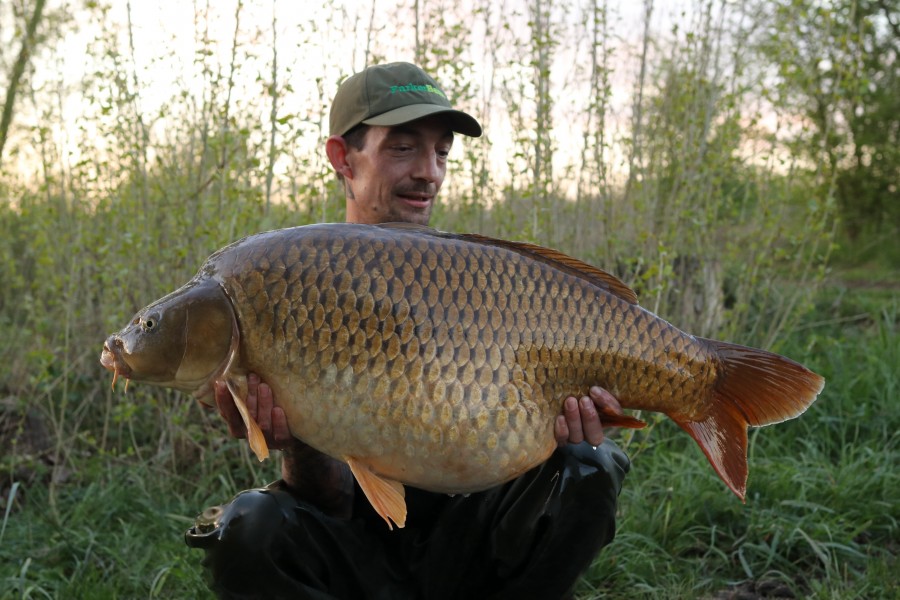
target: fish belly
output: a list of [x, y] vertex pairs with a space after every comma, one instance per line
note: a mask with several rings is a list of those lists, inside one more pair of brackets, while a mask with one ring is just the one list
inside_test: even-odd
[[[350, 458], [362, 459], [378, 474], [419, 488], [437, 492], [464, 493], [486, 489], [514, 478], [547, 459], [556, 446], [553, 430], [553, 416], [537, 402], [521, 399], [533, 391], [509, 384], [504, 392], [492, 384], [479, 391], [473, 387], [467, 390], [458, 380], [446, 385], [413, 385], [406, 395], [376, 396], [380, 380], [363, 375], [356, 379], [347, 371], [327, 387], [317, 385], [280, 384], [294, 378], [262, 375], [264, 380], [278, 382], [272, 386], [275, 397], [286, 413], [290, 429], [295, 436], [321, 451], [342, 460]], [[496, 402], [487, 401], [487, 396], [496, 397]], [[369, 393], [353, 393], [361, 388]], [[304, 390], [301, 394], [290, 390]]]

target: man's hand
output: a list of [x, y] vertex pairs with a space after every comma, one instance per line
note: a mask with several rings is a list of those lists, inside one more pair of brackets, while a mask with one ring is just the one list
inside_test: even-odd
[[605, 437], [598, 409], [602, 412], [607, 413], [623, 414], [622, 409], [617, 399], [605, 389], [595, 386], [590, 389], [589, 395], [581, 398], [569, 397], [564, 401], [563, 414], [558, 416], [555, 423], [555, 436], [559, 445], [562, 446], [568, 443], [576, 444], [586, 440], [592, 445], [596, 446], [602, 443]]
[[[255, 374], [248, 374], [248, 396], [246, 404], [249, 415], [257, 422], [270, 448], [283, 450], [282, 477], [287, 486], [299, 497], [314, 504], [331, 516], [347, 518], [352, 514], [353, 494], [353, 477], [347, 465], [315, 450], [290, 434], [284, 410], [274, 405], [272, 389]], [[229, 391], [224, 383], [217, 383], [215, 389], [215, 402], [233, 437], [245, 438], [247, 433], [244, 423]]]
[[[285, 414], [281, 408], [274, 405], [272, 390], [267, 384], [261, 383], [258, 376], [254, 374], [249, 374], [247, 379], [248, 387], [248, 394], [246, 405], [250, 417], [256, 421], [264, 435], [268, 446], [273, 449], [283, 449], [293, 445], [295, 440], [289, 431]], [[224, 382], [217, 382], [215, 388], [215, 402], [221, 415], [225, 420], [232, 436], [238, 438], [245, 438], [247, 434], [246, 428], [232, 397]]]

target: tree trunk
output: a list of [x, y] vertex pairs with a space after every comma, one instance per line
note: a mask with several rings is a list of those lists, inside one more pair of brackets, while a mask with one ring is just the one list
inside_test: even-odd
[[20, 81], [29, 60], [34, 42], [37, 27], [40, 21], [46, 0], [36, 0], [33, 14], [28, 22], [20, 51], [12, 71], [0, 122], [0, 164], [2, 164], [3, 151], [8, 137], [9, 128], [11, 124], [16, 93]]

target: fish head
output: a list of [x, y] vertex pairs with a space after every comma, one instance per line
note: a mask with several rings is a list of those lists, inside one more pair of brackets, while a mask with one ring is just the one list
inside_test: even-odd
[[209, 394], [213, 382], [225, 370], [238, 334], [232, 304], [222, 288], [214, 282], [196, 283], [192, 282], [137, 312], [129, 324], [106, 340], [100, 359], [102, 365], [114, 373], [114, 378], [121, 376], [131, 380], [193, 393], [201, 399]]

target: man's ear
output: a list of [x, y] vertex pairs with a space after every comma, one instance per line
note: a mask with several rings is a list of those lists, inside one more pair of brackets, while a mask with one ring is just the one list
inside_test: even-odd
[[348, 179], [352, 179], [352, 170], [347, 160], [348, 145], [342, 136], [332, 135], [326, 141], [326, 153], [330, 161], [332, 166], [338, 174]]

